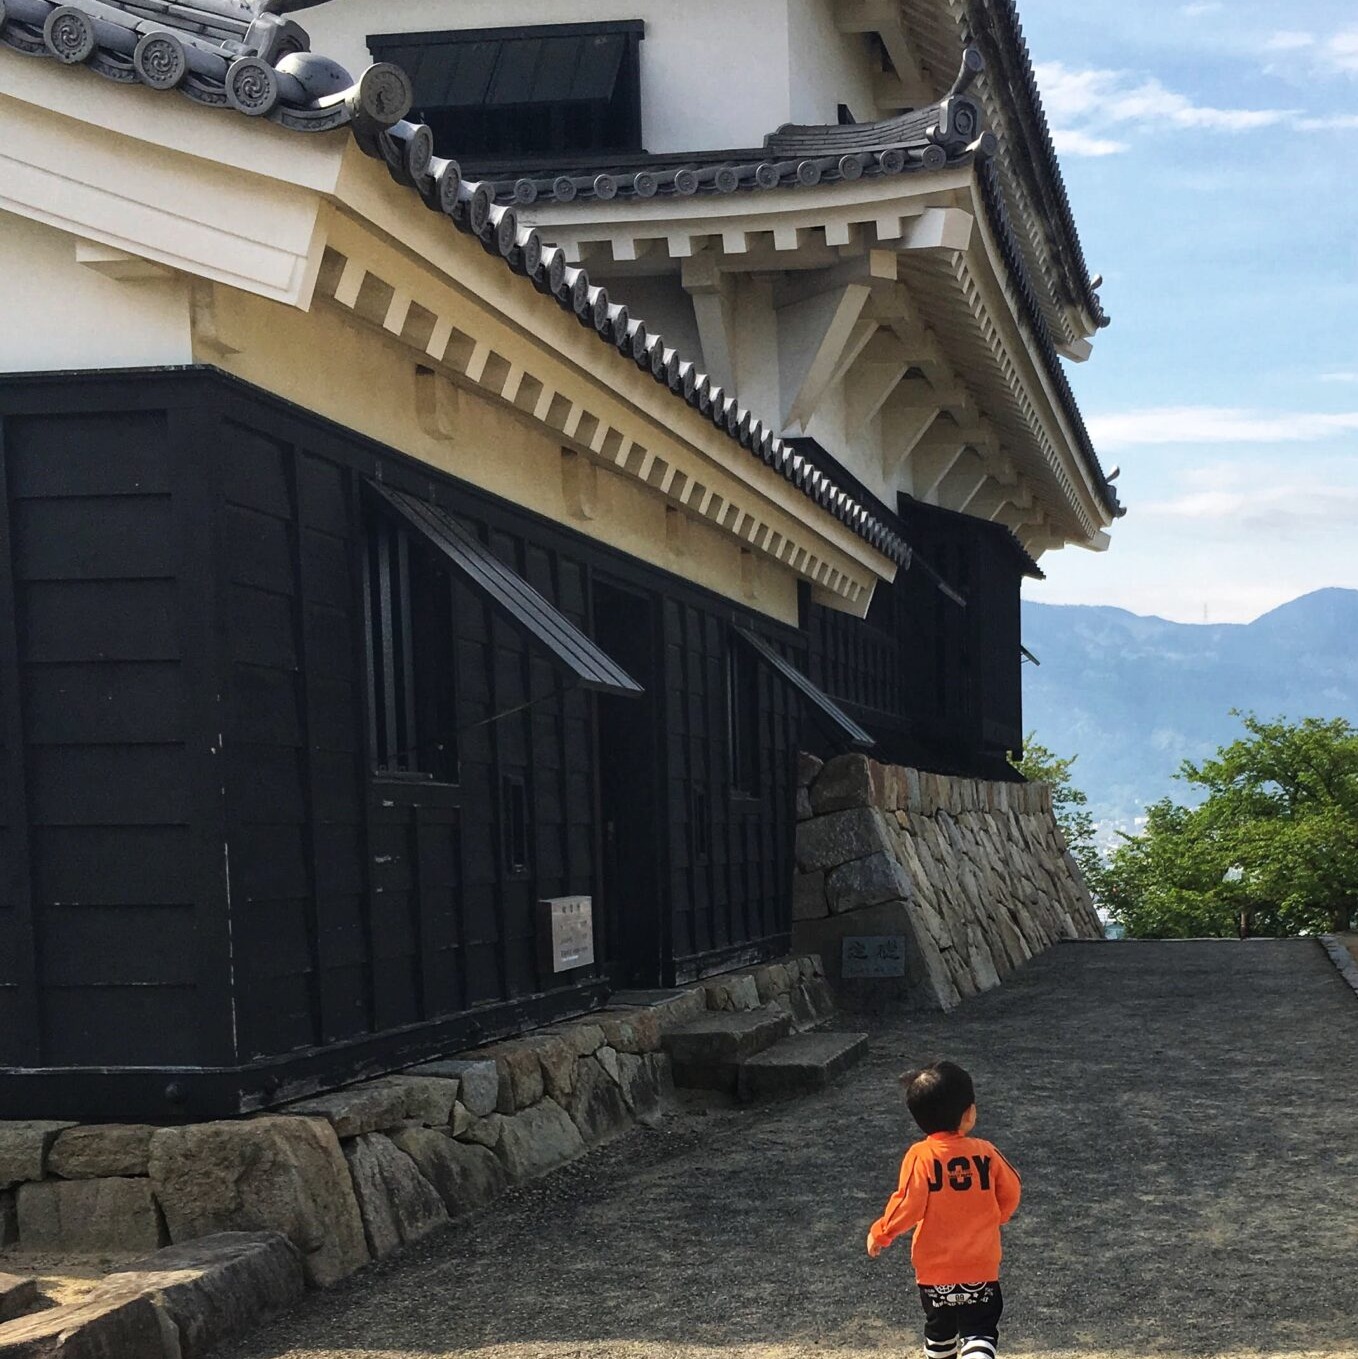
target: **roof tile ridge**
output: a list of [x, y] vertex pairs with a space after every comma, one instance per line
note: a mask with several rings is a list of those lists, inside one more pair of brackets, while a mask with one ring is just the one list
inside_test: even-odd
[[[1005, 46], [1018, 57], [1021, 84], [1014, 92], [1022, 97], [1047, 181], [1077, 274], [1076, 281], [1083, 295], [1080, 299], [1099, 328], [1107, 327], [1111, 319], [1104, 311], [1088, 266], [1041, 96], [1016, 0], [967, 0], [967, 14], [969, 25], [968, 42], [976, 42], [978, 31], [994, 34], [997, 46]], [[1004, 31], [996, 33], [988, 23], [978, 21], [978, 16], [988, 19], [993, 14]], [[1026, 111], [1019, 108], [1021, 119]]]
[[1125, 511], [1103, 469], [1053, 339], [1044, 314], [1036, 296], [1008, 212], [993, 161], [981, 167], [980, 179], [983, 200], [1007, 267], [1011, 274], [1024, 316], [1037, 342], [1045, 367], [1055, 386], [1066, 414], [1072, 425], [1081, 450], [1095, 476], [1096, 483], [1105, 506], [1114, 517], [1121, 517]]
[[311, 51], [308, 34], [295, 22], [280, 16], [317, 0], [53, 0], [0, 0], [0, 44], [22, 54], [85, 67], [118, 84], [140, 84], [158, 91], [176, 90], [195, 102], [269, 120], [297, 131], [320, 132], [347, 126], [388, 126], [403, 117], [414, 97], [409, 79], [399, 67], [385, 63], [372, 64], [356, 80], [341, 65]]

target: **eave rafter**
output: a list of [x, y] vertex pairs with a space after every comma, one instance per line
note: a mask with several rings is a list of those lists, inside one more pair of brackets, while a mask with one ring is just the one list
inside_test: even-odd
[[834, 0], [835, 25], [841, 33], [872, 33], [878, 36], [895, 72], [894, 78], [884, 73], [875, 90], [879, 108], [884, 110], [916, 107], [929, 102], [937, 96], [919, 61], [917, 45], [912, 41], [899, 0]]
[[705, 365], [711, 377], [727, 391], [736, 391], [735, 357], [737, 350], [734, 308], [734, 278], [730, 273], [719, 269], [714, 254], [704, 253], [684, 259], [681, 271], [682, 285], [692, 301]]
[[523, 220], [566, 251], [568, 261], [615, 274], [673, 272], [675, 262], [708, 251], [730, 259], [732, 265], [746, 271], [824, 268], [869, 247], [966, 249], [974, 223], [971, 212], [957, 205], [956, 196], [971, 184], [971, 167], [958, 166], [925, 175], [905, 175], [787, 191], [601, 202], [541, 203], [520, 210]]
[[889, 331], [877, 326], [857, 361], [847, 373], [846, 407], [849, 413], [851, 438], [861, 441], [883, 407], [898, 389], [911, 367], [911, 357], [904, 345]]
[[[761, 489], [760, 469], [731, 468], [703, 436], [720, 440], [712, 421], [696, 415], [660, 426], [607, 391], [571, 375], [571, 365], [548, 344], [531, 345], [502, 327], [479, 330], [469, 322], [466, 305], [428, 279], [422, 284], [410, 276], [413, 265], [348, 219], [335, 216], [327, 224], [327, 243], [315, 290], [316, 304], [338, 307], [407, 347], [414, 358], [412, 401], [421, 425], [430, 438], [454, 439], [458, 428], [458, 389], [470, 389], [550, 431], [562, 450], [562, 496], [573, 517], [590, 520], [599, 514], [601, 469], [643, 484], [681, 515], [704, 521], [736, 538], [744, 551], [772, 559], [810, 581], [822, 594], [850, 612], [864, 611], [876, 580], [893, 575], [894, 567], [845, 530], [826, 541], [799, 513], [800, 493], [788, 488], [793, 503], [781, 504], [777, 481]], [[673, 525], [666, 531], [678, 541], [681, 526]]]
[[[651, 203], [608, 212], [606, 205], [588, 205], [570, 222], [558, 206], [541, 214], [542, 231], [565, 240], [602, 276], [681, 271], [694, 301], [703, 345], [713, 342], [711, 367], [719, 367], [731, 350], [731, 314], [725, 290], [732, 275], [781, 277], [777, 289], [782, 432], [805, 432], [836, 381], [849, 383], [854, 436], [879, 420], [882, 473], [889, 485], [932, 432], [941, 412], [972, 419], [985, 411], [1026, 480], [1051, 481], [1046, 495], [1067, 540], [1089, 540], [1103, 516], [1034, 356], [988, 230], [977, 215], [974, 184], [949, 171], [928, 181], [892, 181], [897, 196], [884, 203], [881, 182], [869, 187], [840, 185], [834, 194], [811, 190], [794, 198], [690, 199], [685, 215], [674, 216], [678, 203], [668, 202], [667, 234], [660, 238], [643, 214], [660, 211]], [[946, 323], [953, 332], [947, 353], [934, 326]]]
[[834, 268], [791, 280], [775, 291], [774, 303], [778, 318], [778, 352], [783, 425], [786, 433], [806, 432], [825, 393], [848, 373], [878, 329], [878, 323], [863, 315], [872, 293], [894, 286], [898, 272], [893, 252], [874, 250]]

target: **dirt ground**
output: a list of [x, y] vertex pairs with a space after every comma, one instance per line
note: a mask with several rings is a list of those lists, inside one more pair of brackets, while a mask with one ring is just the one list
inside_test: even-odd
[[995, 1140], [1024, 1175], [1025, 1201], [1006, 1234], [1004, 1354], [1035, 1359], [1142, 1359], [1147, 1355], [1358, 1359], [1358, 1195], [1358, 1002], [1315, 941], [1064, 944], [952, 1016], [886, 1016], [876, 1023], [870, 1058], [831, 1092], [774, 1109], [675, 1115], [660, 1132], [638, 1131], [300, 1307], [221, 1359], [794, 1359], [920, 1354], [918, 1307], [902, 1246], [871, 1262], [863, 1251], [864, 1232], [890, 1190], [907, 1129], [894, 1075], [906, 1065], [946, 1054], [973, 1069], [980, 1097], [979, 1134]]
[[41, 1300], [31, 1311], [43, 1310], [80, 1301], [96, 1287], [110, 1271], [144, 1256], [104, 1257], [77, 1260], [43, 1253], [26, 1252], [13, 1248], [0, 1251], [0, 1273], [36, 1279]]

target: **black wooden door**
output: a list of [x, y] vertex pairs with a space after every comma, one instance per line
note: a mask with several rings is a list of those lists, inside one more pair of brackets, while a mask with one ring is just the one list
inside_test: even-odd
[[603, 842], [603, 898], [610, 944], [609, 973], [615, 986], [652, 987], [666, 983], [667, 950], [661, 895], [661, 865], [665, 842], [659, 795], [657, 621], [653, 598], [595, 580], [594, 593], [595, 639], [646, 690], [642, 698], [598, 697], [600, 795]]

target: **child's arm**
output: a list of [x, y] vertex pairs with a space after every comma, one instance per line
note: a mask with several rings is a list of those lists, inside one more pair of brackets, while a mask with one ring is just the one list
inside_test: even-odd
[[869, 1255], [875, 1257], [898, 1237], [917, 1225], [922, 1220], [928, 1197], [928, 1181], [921, 1159], [912, 1154], [913, 1148], [903, 1159], [897, 1191], [889, 1199], [882, 1215], [868, 1230], [867, 1247]]
[[1021, 1181], [1016, 1171], [997, 1150], [994, 1170], [996, 1201], [1000, 1211], [1000, 1221], [1003, 1225], [1012, 1218], [1019, 1204], [1021, 1196]]

